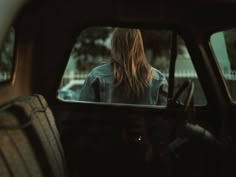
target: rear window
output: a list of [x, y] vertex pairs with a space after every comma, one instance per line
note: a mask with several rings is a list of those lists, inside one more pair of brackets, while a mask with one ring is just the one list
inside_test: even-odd
[[10, 28], [10, 29], [0, 50], [0, 83], [2, 82], [9, 81], [11, 78], [12, 77], [13, 65], [14, 60], [13, 59], [14, 51], [15, 37], [15, 33], [13, 28]]
[[[118, 28], [106, 27], [91, 27], [81, 31], [78, 36], [74, 45], [71, 51], [71, 54], [58, 91], [58, 98], [65, 101], [95, 101], [112, 103], [117, 101], [105, 95], [114, 94], [109, 92], [114, 92], [114, 90], [110, 89], [110, 82], [114, 82], [114, 80], [109, 79], [109, 73], [111, 69], [114, 75], [114, 72], [112, 63], [114, 56], [118, 58], [124, 55], [128, 45], [125, 40], [119, 41], [122, 38], [116, 38], [118, 39], [115, 43], [114, 31]], [[147, 30], [139, 29], [142, 38], [145, 56], [148, 64], [157, 72], [168, 82], [169, 69], [171, 53], [171, 47], [173, 31], [171, 30]], [[196, 90], [194, 95], [195, 105], [206, 105], [206, 100], [194, 68], [192, 64], [191, 59], [186, 47], [183, 39], [179, 36], [177, 36], [177, 55], [175, 79], [175, 91], [179, 88], [183, 82], [190, 79], [194, 81]], [[123, 101], [117, 103], [133, 103], [128, 101], [126, 92], [130, 89], [125, 89], [117, 93], [121, 95]], [[120, 50], [121, 54], [114, 54], [116, 42], [119, 43], [119, 48], [124, 46], [124, 50]], [[167, 96], [167, 90], [165, 87], [163, 90], [159, 89], [152, 91]], [[98, 100], [94, 99], [94, 90], [98, 90], [99, 96]], [[147, 100], [133, 102], [136, 104], [148, 104]], [[147, 99], [156, 99], [156, 93], [149, 95]], [[129, 63], [124, 64], [120, 63], [121, 66], [127, 70]], [[97, 82], [93, 79], [96, 79], [98, 75], [103, 78]], [[100, 71], [100, 67], [105, 68], [106, 72], [102, 73]], [[85, 85], [90, 85], [85, 92], [84, 89]], [[141, 83], [142, 77], [137, 76]], [[135, 67], [132, 63], [129, 67]], [[102, 84], [106, 84], [102, 88], [101, 87]], [[160, 81], [152, 81], [156, 83]], [[100, 83], [98, 85], [92, 83]], [[81, 89], [83, 95], [81, 97]], [[161, 93], [164, 89], [165, 93]], [[121, 62], [116, 60], [115, 62]]]

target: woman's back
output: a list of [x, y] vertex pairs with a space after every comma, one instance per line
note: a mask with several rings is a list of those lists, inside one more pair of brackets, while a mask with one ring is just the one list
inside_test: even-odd
[[127, 90], [121, 86], [114, 89], [114, 79], [112, 65], [110, 64], [104, 64], [93, 69], [88, 76], [81, 90], [80, 95], [80, 99], [78, 100], [85, 101], [94, 101], [110, 103], [124, 103], [131, 104], [160, 105], [165, 105], [167, 100], [166, 94], [167, 92], [167, 82], [164, 75], [161, 72], [154, 68], [152, 68], [152, 80], [149, 81], [149, 85], [145, 88], [143, 94], [137, 97], [132, 98], [127, 95]]
[[118, 103], [141, 104], [153, 105], [160, 104], [166, 104], [166, 97], [165, 93], [167, 92], [167, 82], [163, 74], [159, 71], [151, 67], [147, 60], [145, 55], [142, 37], [139, 29], [121, 28], [116, 28], [113, 33], [111, 44], [111, 63], [100, 66], [93, 69], [86, 80], [84, 85], [80, 93], [80, 100], [87, 101], [95, 101], [111, 103]]

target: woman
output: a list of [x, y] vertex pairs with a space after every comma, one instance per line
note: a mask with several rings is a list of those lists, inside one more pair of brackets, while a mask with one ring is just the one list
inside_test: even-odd
[[161, 72], [154, 68], [150, 66], [146, 59], [144, 50], [142, 37], [140, 31], [137, 29], [120, 28], [116, 28], [113, 33], [111, 44], [111, 63], [99, 66], [93, 69], [88, 76], [81, 90], [79, 100], [84, 101], [95, 101], [111, 103], [122, 103], [143, 104], [154, 105], [158, 104], [161, 105], [166, 104], [167, 82], [164, 76]]

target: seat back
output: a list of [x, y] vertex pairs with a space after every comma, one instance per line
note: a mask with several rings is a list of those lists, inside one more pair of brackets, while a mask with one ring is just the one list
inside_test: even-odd
[[20, 97], [0, 106], [0, 176], [7, 177], [9, 176], [14, 177], [66, 177], [66, 172], [64, 155], [58, 131], [55, 122], [54, 117], [43, 96], [39, 95], [35, 95], [27, 97]]

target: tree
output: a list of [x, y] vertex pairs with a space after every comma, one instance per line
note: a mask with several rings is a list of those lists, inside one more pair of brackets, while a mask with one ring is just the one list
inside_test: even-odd
[[7, 73], [11, 73], [13, 65], [13, 61], [14, 39], [14, 30], [11, 28], [9, 31], [7, 36], [6, 37], [1, 49], [0, 50], [0, 74]]
[[236, 30], [234, 29], [230, 30], [228, 30], [224, 32], [224, 34], [226, 45], [228, 55], [230, 62], [231, 68], [232, 70], [236, 70], [236, 59], [235, 61], [236, 57]]
[[[150, 64], [156, 68], [160, 69], [160, 70], [164, 71], [169, 68], [169, 64], [171, 53], [171, 47], [172, 43], [173, 31], [167, 30], [141, 30], [142, 33], [145, 50]], [[178, 54], [182, 54], [186, 51], [183, 50], [183, 45], [185, 48], [185, 45], [183, 40], [178, 34], [177, 37], [177, 52]]]
[[73, 48], [72, 53], [73, 57], [76, 58], [77, 62], [77, 67], [79, 71], [88, 71], [99, 64], [107, 61], [110, 55], [110, 52], [109, 45], [105, 44], [110, 35], [112, 31], [112, 28], [106, 27], [91, 27], [81, 32], [77, 39], [77, 41]]
[[165, 30], [141, 30], [145, 51], [146, 54], [150, 64], [154, 67], [158, 68], [162, 70], [165, 70], [168, 66], [170, 55], [171, 39], [172, 35], [171, 31]]

